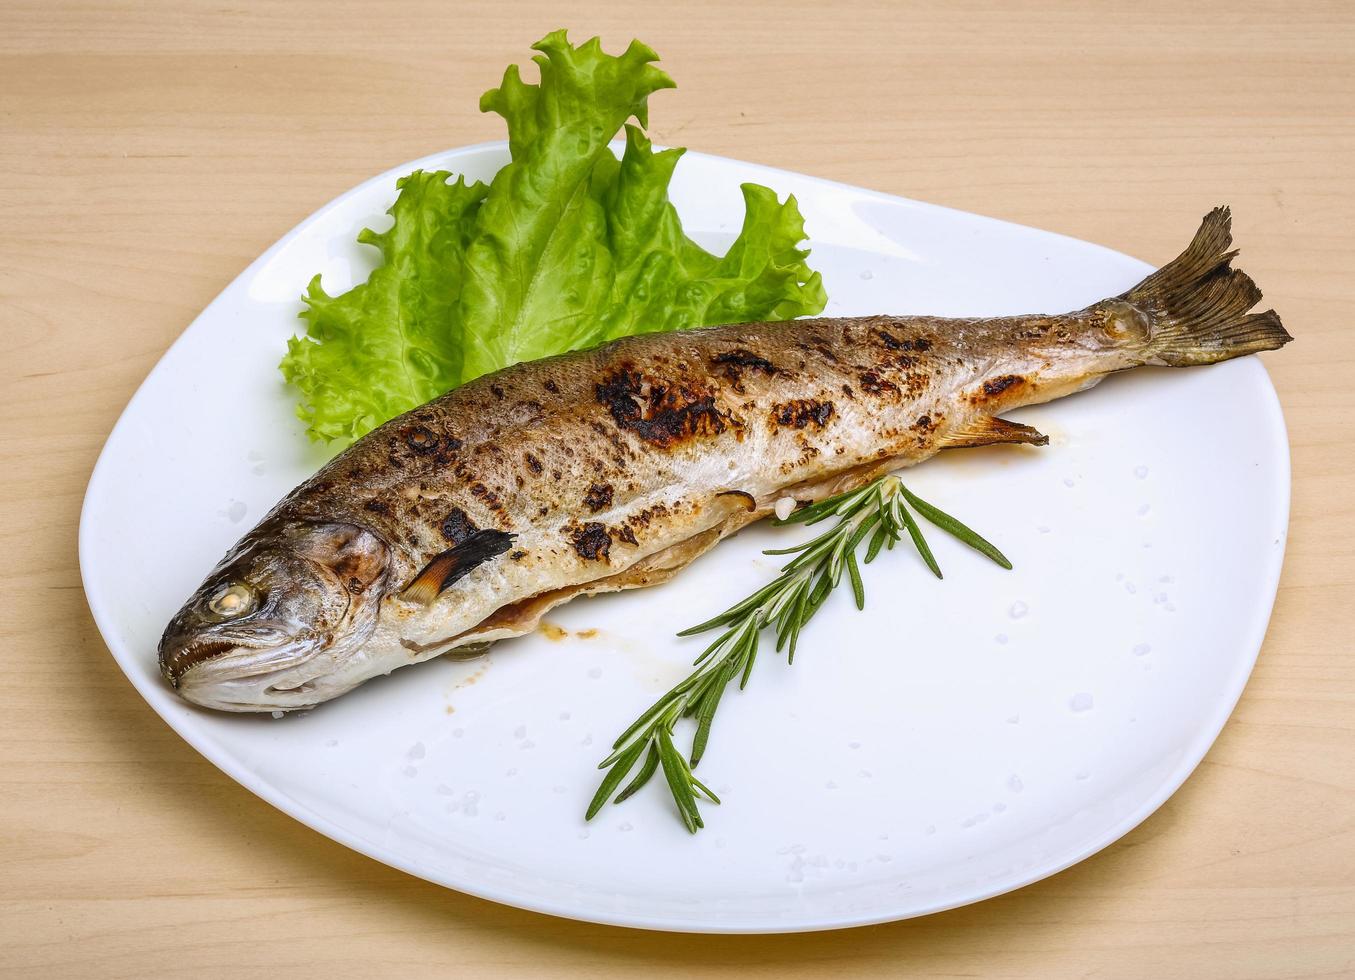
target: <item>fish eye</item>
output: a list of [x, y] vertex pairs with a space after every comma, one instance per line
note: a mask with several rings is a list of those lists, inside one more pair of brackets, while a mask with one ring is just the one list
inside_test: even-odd
[[256, 597], [253, 591], [243, 584], [235, 583], [224, 587], [209, 601], [208, 606], [213, 613], [224, 618], [234, 618], [245, 614], [252, 610], [256, 603]]

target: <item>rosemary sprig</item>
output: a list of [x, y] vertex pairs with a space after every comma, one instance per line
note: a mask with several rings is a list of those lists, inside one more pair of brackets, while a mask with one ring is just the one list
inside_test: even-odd
[[[847, 574], [858, 610], [865, 607], [865, 596], [857, 550], [867, 541], [863, 564], [870, 564], [883, 549], [891, 549], [907, 535], [929, 569], [940, 579], [942, 572], [909, 507], [931, 523], [1009, 570], [1013, 566], [996, 547], [959, 521], [911, 493], [896, 476], [884, 476], [859, 489], [799, 509], [775, 525], [813, 525], [836, 517], [836, 523], [828, 530], [800, 544], [764, 552], [769, 555], [793, 555], [776, 579], [719, 615], [679, 633], [680, 637], [721, 629], [719, 636], [695, 659], [693, 672], [652, 705], [613, 744], [613, 750], [598, 766], [607, 771], [585, 814], [591, 820], [610, 799], [619, 804], [640, 789], [661, 768], [684, 825], [693, 834], [704, 825], [697, 803], [699, 796], [717, 804], [721, 801], [692, 774], [706, 749], [714, 716], [728, 685], [738, 677], [740, 690], [747, 686], [765, 627], [775, 630], [777, 651], [787, 649], [787, 662], [792, 664], [801, 631]], [[686, 716], [697, 722], [689, 757], [684, 757], [674, 742], [675, 725]], [[618, 787], [638, 764], [640, 770], [618, 794]]]

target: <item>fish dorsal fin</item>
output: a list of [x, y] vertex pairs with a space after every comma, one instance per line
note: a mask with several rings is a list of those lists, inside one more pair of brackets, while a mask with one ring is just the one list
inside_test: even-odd
[[431, 603], [446, 589], [477, 566], [505, 552], [510, 548], [515, 535], [496, 529], [483, 529], [474, 532], [457, 544], [435, 556], [401, 592], [400, 597], [406, 600], [426, 605]]
[[960, 429], [951, 433], [946, 438], [942, 448], [967, 448], [998, 444], [1026, 444], [1038, 446], [1047, 445], [1049, 440], [1047, 436], [1030, 426], [991, 416], [984, 416], [973, 419]]

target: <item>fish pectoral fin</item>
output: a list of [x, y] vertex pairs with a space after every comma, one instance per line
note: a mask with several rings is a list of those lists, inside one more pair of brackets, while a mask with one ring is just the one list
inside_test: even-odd
[[1048, 444], [1049, 438], [1034, 427], [992, 416], [974, 418], [962, 428], [949, 434], [941, 448], [968, 448], [999, 444], [1024, 444], [1043, 446]]
[[509, 549], [514, 538], [513, 534], [495, 529], [482, 529], [471, 534], [459, 543], [435, 556], [400, 593], [400, 598], [425, 605], [431, 603], [446, 589], [477, 566], [496, 557]]

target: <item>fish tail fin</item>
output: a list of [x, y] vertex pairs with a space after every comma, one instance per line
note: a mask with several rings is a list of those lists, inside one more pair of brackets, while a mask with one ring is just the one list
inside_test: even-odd
[[1218, 207], [1206, 215], [1187, 250], [1120, 297], [1148, 316], [1152, 327], [1147, 362], [1175, 366], [1207, 364], [1281, 347], [1292, 340], [1274, 309], [1259, 313], [1248, 313], [1261, 300], [1262, 292], [1247, 274], [1230, 266], [1237, 252], [1231, 250], [1231, 215], [1228, 207]]

